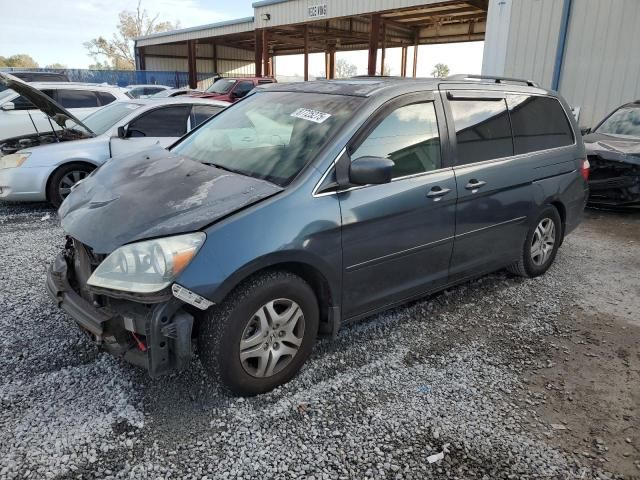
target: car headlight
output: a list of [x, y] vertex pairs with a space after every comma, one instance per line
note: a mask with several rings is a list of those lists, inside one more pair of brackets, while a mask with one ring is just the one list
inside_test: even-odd
[[31, 154], [30, 152], [23, 152], [21, 153], [15, 153], [0, 157], [0, 169], [15, 168], [21, 166], [27, 159]]
[[159, 291], [169, 286], [191, 261], [205, 241], [206, 235], [201, 232], [155, 239], [122, 246], [109, 255], [96, 269], [87, 282], [91, 286], [137, 293], [151, 293]]

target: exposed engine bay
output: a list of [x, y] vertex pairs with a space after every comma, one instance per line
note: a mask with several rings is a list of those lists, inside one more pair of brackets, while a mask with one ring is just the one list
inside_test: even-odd
[[58, 130], [43, 132], [15, 137], [6, 139], [0, 142], [0, 156], [11, 154], [23, 149], [60, 142], [82, 139], [92, 137], [88, 133], [80, 130], [68, 128]]

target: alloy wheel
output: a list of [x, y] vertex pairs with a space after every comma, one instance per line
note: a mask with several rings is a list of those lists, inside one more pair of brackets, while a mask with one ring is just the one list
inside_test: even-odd
[[292, 300], [280, 298], [270, 301], [255, 312], [243, 332], [240, 343], [240, 359], [244, 370], [250, 375], [261, 378], [270, 377], [282, 371], [292, 360], [297, 353], [304, 339], [305, 322], [302, 310], [298, 304]]
[[86, 178], [89, 174], [88, 172], [80, 170], [73, 170], [64, 175], [60, 181], [58, 189], [59, 194], [61, 199], [65, 199], [69, 194], [71, 192], [71, 188], [78, 182]]
[[555, 246], [556, 238], [555, 225], [552, 219], [548, 218], [543, 218], [539, 223], [534, 232], [531, 247], [531, 259], [536, 266], [541, 266], [545, 264], [551, 256]]

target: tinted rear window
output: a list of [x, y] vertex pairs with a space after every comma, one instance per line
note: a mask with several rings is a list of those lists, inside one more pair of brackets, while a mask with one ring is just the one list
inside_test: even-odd
[[87, 90], [63, 90], [61, 89], [56, 92], [58, 102], [65, 108], [95, 108], [100, 106], [95, 92]]
[[513, 131], [515, 154], [521, 154], [565, 146], [573, 144], [574, 140], [571, 126], [564, 110], [557, 99], [550, 97], [519, 95], [512, 94], [507, 96]]
[[513, 144], [508, 113], [505, 100], [452, 100], [450, 103], [456, 131], [457, 147], [457, 164], [461, 165], [499, 158], [513, 156]]

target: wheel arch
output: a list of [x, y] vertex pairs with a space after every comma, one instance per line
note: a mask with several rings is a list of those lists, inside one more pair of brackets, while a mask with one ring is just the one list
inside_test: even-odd
[[93, 169], [98, 168], [99, 164], [93, 161], [85, 159], [75, 159], [71, 160], [58, 164], [49, 174], [46, 180], [45, 185], [45, 195], [47, 201], [51, 201], [49, 193], [51, 183], [53, 178], [58, 171], [62, 168], [67, 167], [71, 165], [77, 165], [88, 166]]
[[321, 330], [327, 324], [333, 321], [331, 309], [340, 306], [340, 292], [329, 268], [307, 255], [296, 255], [291, 252], [286, 253], [281, 252], [276, 255], [258, 259], [236, 271], [225, 280], [216, 291], [215, 299], [216, 303], [221, 303], [234, 289], [254, 276], [264, 274], [275, 270], [288, 272], [300, 277], [310, 285], [316, 296], [320, 311], [320, 320]]

